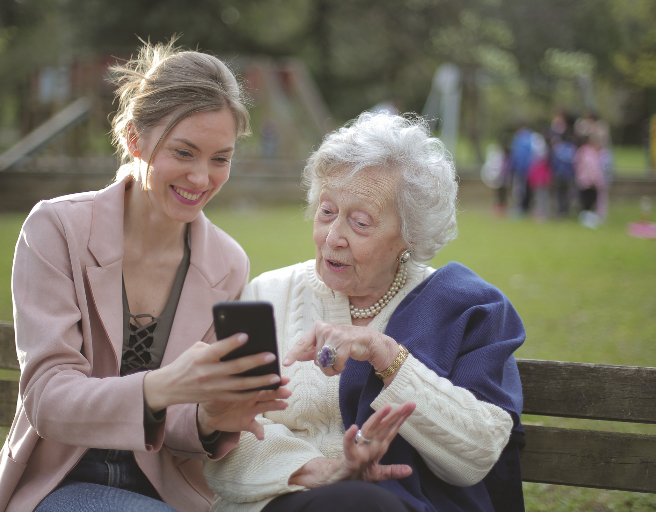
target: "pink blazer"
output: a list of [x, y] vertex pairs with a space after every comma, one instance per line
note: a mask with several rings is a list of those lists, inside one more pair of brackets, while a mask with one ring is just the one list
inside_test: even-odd
[[[0, 511], [15, 512], [32, 511], [44, 497], [56, 487], [90, 447], [134, 451], [136, 460], [165, 502], [180, 511], [208, 511], [213, 496], [202, 475], [202, 461], [219, 459], [238, 443], [239, 433], [224, 433], [210, 457], [203, 448], [198, 436], [195, 403], [168, 407], [165, 423], [144, 427], [143, 372], [119, 378], [122, 349], [122, 292], [123, 214], [126, 179], [100, 191], [70, 195], [39, 203], [25, 221], [16, 248], [12, 278], [17, 353], [21, 368], [20, 390], [15, 419], [0, 455]], [[191, 261], [161, 366], [169, 364], [198, 340], [211, 341], [214, 336], [211, 307], [214, 302], [237, 299], [248, 279], [249, 262], [242, 248], [201, 213], [191, 224]]]

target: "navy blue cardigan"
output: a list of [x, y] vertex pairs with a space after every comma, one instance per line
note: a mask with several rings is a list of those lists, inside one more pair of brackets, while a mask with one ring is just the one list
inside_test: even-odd
[[[491, 512], [523, 510], [519, 464], [519, 448], [524, 445], [520, 421], [522, 402], [521, 384], [513, 352], [525, 341], [525, 332], [520, 318], [506, 297], [497, 289], [460, 264], [452, 262], [437, 270], [410, 292], [393, 313], [385, 333], [408, 348], [412, 355], [440, 376], [448, 379], [455, 385], [469, 390], [479, 399], [497, 405], [511, 414], [514, 424], [512, 438], [499, 461], [484, 481], [469, 487], [457, 487], [443, 481], [432, 473], [416, 450], [398, 434], [380, 464], [407, 464], [414, 470], [409, 478], [378, 483], [424, 512], [478, 511]], [[373, 412], [370, 405], [383, 388], [383, 382], [376, 377], [370, 363], [350, 359], [340, 377], [339, 404], [345, 427], [355, 423], [361, 426]]]

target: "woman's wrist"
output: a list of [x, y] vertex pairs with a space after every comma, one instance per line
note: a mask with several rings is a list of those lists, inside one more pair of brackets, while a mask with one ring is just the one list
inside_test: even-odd
[[164, 368], [148, 371], [144, 377], [143, 390], [145, 403], [148, 405], [152, 413], [156, 413], [166, 408], [171, 404], [166, 392], [167, 388], [164, 376]]
[[334, 476], [338, 471], [340, 465], [343, 465], [343, 458], [337, 459], [331, 459], [323, 457], [318, 457], [309, 461], [289, 477], [288, 485], [297, 485], [309, 488], [314, 488], [335, 482]]
[[372, 343], [372, 355], [370, 362], [376, 372], [382, 372], [391, 366], [399, 354], [399, 346], [397, 342], [390, 337], [383, 334], [377, 333], [378, 336], [375, 336]]
[[207, 415], [206, 411], [203, 406], [199, 404], [197, 408], [197, 425], [200, 438], [206, 438], [218, 430], [208, 424], [207, 419]]
[[381, 371], [375, 371], [376, 376], [384, 380], [385, 379], [394, 375], [395, 375], [409, 354], [409, 352], [405, 346], [398, 344], [399, 351], [396, 358], [394, 360], [387, 368]]

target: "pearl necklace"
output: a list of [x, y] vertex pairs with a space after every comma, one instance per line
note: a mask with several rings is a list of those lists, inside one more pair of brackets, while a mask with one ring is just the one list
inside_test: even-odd
[[364, 309], [357, 308], [350, 304], [350, 313], [352, 318], [367, 318], [376, 316], [381, 311], [406, 283], [407, 275], [407, 271], [404, 264], [400, 263], [393, 282], [386, 294], [371, 307]]

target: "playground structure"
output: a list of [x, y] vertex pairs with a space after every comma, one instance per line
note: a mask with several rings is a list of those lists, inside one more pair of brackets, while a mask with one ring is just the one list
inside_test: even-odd
[[[245, 90], [253, 104], [251, 111], [253, 136], [240, 141], [231, 171], [232, 178], [221, 195], [221, 201], [242, 202], [251, 198], [259, 202], [299, 202], [302, 197], [299, 178], [308, 154], [336, 124], [309, 72], [301, 60], [291, 58], [276, 60], [264, 57], [226, 60], [242, 79]], [[88, 140], [90, 131], [95, 131], [106, 140], [110, 125], [102, 123], [111, 108], [112, 91], [97, 76], [106, 73], [111, 61], [104, 58], [104, 68], [96, 62], [80, 73], [80, 65], [70, 76], [85, 76], [84, 87], [65, 86], [65, 90], [85, 94], [39, 124], [0, 156], [0, 211], [29, 210], [39, 200], [75, 192], [102, 188], [110, 182], [120, 163], [116, 157], [109, 155], [109, 146], [103, 155], [97, 156], [83, 148], [83, 143], [70, 143]], [[15, 189], [23, 191], [20, 195], [14, 194]], [[39, 92], [44, 87], [34, 87]]]
[[[304, 159], [312, 147], [334, 128], [334, 121], [310, 74], [301, 60], [290, 58], [277, 61], [264, 57], [227, 60], [242, 78], [247, 95], [253, 100], [252, 117], [253, 137], [246, 140], [240, 148], [240, 155], [248, 159], [285, 160]], [[101, 81], [87, 80], [84, 87], [74, 89], [71, 84], [63, 87], [66, 91], [75, 90], [84, 94], [35, 127], [0, 156], [0, 171], [77, 172], [104, 172], [116, 166], [116, 160], [108, 155], [100, 156], [91, 148], [57, 148], [65, 136], [83, 140], [88, 137], [88, 130], [96, 131], [102, 138], [109, 130], [109, 124], [98, 127], [98, 119], [103, 119], [111, 109], [112, 91]], [[45, 70], [35, 80], [38, 84], [51, 76]], [[101, 74], [106, 74], [111, 61], [104, 58], [105, 68]], [[84, 122], [88, 119], [94, 120], [93, 127]], [[80, 73], [70, 73], [71, 80]], [[98, 71], [98, 65], [94, 62], [92, 68]], [[45, 88], [39, 85], [34, 90], [39, 91]], [[35, 101], [42, 112], [44, 107]], [[61, 99], [62, 95], [50, 95]], [[28, 113], [26, 117], [35, 118]]]

